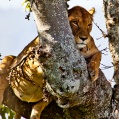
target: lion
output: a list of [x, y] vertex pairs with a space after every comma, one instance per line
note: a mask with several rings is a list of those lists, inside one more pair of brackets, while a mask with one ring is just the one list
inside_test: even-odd
[[[6, 61], [4, 69], [0, 70], [1, 73], [2, 71], [4, 75], [5, 73], [5, 77], [3, 77], [0, 80], [5, 80], [7, 77], [9, 71], [10, 71], [9, 75], [11, 88], [12, 88], [16, 96], [23, 101], [30, 102], [37, 102], [32, 108], [30, 119], [40, 119], [40, 116], [45, 107], [52, 101], [52, 98], [45, 89], [46, 81], [45, 83], [44, 75], [41, 64], [39, 62], [37, 57], [37, 53], [35, 56], [34, 53], [33, 48], [40, 44], [40, 40], [37, 36], [32, 42], [27, 45], [19, 55], [15, 58], [15, 56], [12, 56], [12, 62], [8, 63], [7, 58], [10, 56], [6, 56], [3, 60]], [[75, 40], [77, 46], [81, 54], [84, 56], [88, 63], [88, 68], [92, 81], [96, 80], [98, 77], [98, 73], [101, 56], [100, 52], [95, 45], [93, 38], [89, 35], [92, 29], [92, 23], [93, 19], [94, 9], [89, 10], [89, 12], [84, 8], [80, 6], [76, 6], [69, 10], [68, 11], [68, 17], [69, 21]], [[17, 115], [16, 113], [15, 119], [20, 119], [19, 114]], [[1, 63], [0, 65], [0, 69], [2, 67]]]
[[13, 55], [9, 56], [5, 56], [2, 60], [0, 64], [0, 105], [2, 105], [4, 91], [6, 88], [7, 86], [8, 88], [9, 82], [6, 80], [5, 80], [8, 75], [8, 73], [10, 69], [10, 67], [12, 63], [14, 60], [15, 56], [11, 56]]
[[86, 60], [88, 65], [88, 69], [90, 76], [91, 80], [94, 81], [98, 78], [99, 68], [101, 60], [101, 53], [96, 46], [93, 39], [90, 34], [90, 33], [92, 29], [92, 24], [94, 11], [95, 11], [93, 7], [92, 9], [88, 11], [83, 8], [83, 7], [76, 6], [74, 7], [68, 11], [68, 17], [72, 31], [72, 32], [74, 36], [75, 42], [80, 52], [84, 57]]
[[[32, 109], [30, 119], [39, 119], [41, 113], [44, 108], [50, 103], [51, 99], [49, 96], [47, 100], [47, 97], [45, 96], [47, 92], [43, 89], [45, 86], [45, 81], [43, 76], [43, 72], [40, 64], [36, 57], [33, 58], [33, 54], [32, 52], [33, 48], [39, 44], [39, 38], [37, 37], [30, 43], [29, 43], [17, 57], [15, 56], [5, 56], [2, 60], [1, 64], [0, 65], [0, 82], [1, 82], [0, 86], [2, 90], [0, 90], [0, 104], [2, 104], [4, 91], [8, 86], [10, 81], [10, 85], [14, 92], [17, 97], [23, 101], [30, 102], [37, 102], [37, 104], [32, 107]], [[19, 119], [21, 118], [20, 114], [16, 113], [15, 115], [15, 119]], [[19, 67], [18, 64], [22, 67], [22, 72]], [[24, 60], [24, 56], [25, 58], [25, 63]], [[9, 73], [9, 78], [8, 76]], [[23, 63], [22, 61], [23, 59]], [[8, 81], [9, 79], [9, 83]]]

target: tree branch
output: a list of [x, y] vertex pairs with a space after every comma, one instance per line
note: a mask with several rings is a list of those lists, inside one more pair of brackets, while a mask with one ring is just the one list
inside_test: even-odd
[[[81, 104], [78, 106], [77, 106], [67, 109], [60, 108], [55, 102], [56, 101], [52, 101], [45, 109], [42, 113], [41, 118], [42, 119], [68, 119], [101, 119], [101, 118], [105, 119], [111, 115], [111, 99], [112, 91], [110, 83], [107, 81], [103, 73], [100, 70], [99, 77], [96, 82], [92, 83], [92, 86], [90, 86], [90, 91], [86, 92], [88, 96], [80, 97], [86, 101], [86, 102], [84, 105], [81, 101]], [[16, 112], [27, 118], [29, 118], [32, 106], [36, 103], [30, 103], [24, 102], [17, 98], [14, 94], [11, 88], [9, 87], [8, 87], [5, 92], [4, 95], [4, 99], [3, 103], [12, 109]]]
[[103, 1], [104, 5], [104, 10], [106, 22], [107, 32], [108, 30], [109, 45], [109, 49], [113, 60], [114, 68], [114, 79], [117, 84], [119, 84], [119, 42], [118, 44], [119, 40], [119, 31], [118, 33], [119, 29], [119, 10], [118, 12], [119, 8], [119, 4], [118, 0], [103, 0], [104, 2]]
[[[80, 92], [80, 87], [79, 85], [84, 82], [83, 81], [88, 84], [89, 80], [87, 80], [88, 74], [86, 66], [85, 59], [81, 56], [79, 52], [76, 48], [73, 37], [71, 29], [68, 21], [67, 8], [64, 0], [54, 0], [50, 1], [44, 0], [38, 1], [40, 0], [34, 0], [32, 7], [33, 14], [35, 19], [39, 35], [40, 42], [42, 46], [47, 53], [51, 54], [50, 57], [45, 58], [45, 55], [42, 64], [43, 62], [44, 71], [47, 82], [47, 86], [46, 86], [48, 91], [57, 98], [57, 103], [61, 106], [67, 107], [64, 105], [60, 104], [61, 100], [65, 98], [68, 98], [69, 102], [67, 106], [71, 106], [79, 104], [78, 103], [78, 97], [81, 95], [76, 92]], [[63, 69], [63, 73], [61, 69], [61, 67]], [[41, 63], [40, 59], [39, 57], [39, 60]]]

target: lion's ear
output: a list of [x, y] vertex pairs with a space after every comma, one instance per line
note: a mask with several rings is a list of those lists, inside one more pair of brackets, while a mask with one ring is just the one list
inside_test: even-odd
[[88, 11], [92, 16], [95, 12], [95, 8], [94, 7]]

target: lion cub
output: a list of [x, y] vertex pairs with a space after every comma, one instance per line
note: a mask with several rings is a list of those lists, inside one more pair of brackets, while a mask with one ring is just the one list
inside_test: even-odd
[[99, 69], [101, 58], [101, 53], [96, 46], [93, 39], [90, 35], [90, 33], [92, 29], [92, 27], [93, 15], [95, 11], [93, 7], [93, 9], [88, 11], [82, 7], [77, 6], [69, 10], [69, 16], [68, 16], [71, 27], [75, 40], [77, 46], [80, 52], [84, 57], [86, 60], [88, 64], [88, 70], [92, 81], [95, 81], [98, 77]]

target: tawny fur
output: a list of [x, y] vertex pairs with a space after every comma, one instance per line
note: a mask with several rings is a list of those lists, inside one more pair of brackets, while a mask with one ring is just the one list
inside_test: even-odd
[[96, 46], [93, 39], [90, 35], [90, 33], [92, 29], [93, 15], [95, 11], [94, 8], [91, 10], [89, 10], [89, 12], [83, 8], [78, 6], [75, 7], [70, 10], [69, 11], [69, 21], [71, 26], [72, 32], [74, 36], [76, 44], [80, 52], [85, 58], [87, 61], [88, 65], [88, 69], [90, 76], [91, 80], [94, 81], [98, 78], [99, 69], [101, 58], [101, 53]]
[[0, 105], [2, 105], [3, 97], [4, 92], [6, 88], [7, 88], [9, 84], [8, 80], [6, 80], [6, 79], [8, 75], [9, 69], [10, 71], [10, 66], [12, 63], [15, 57], [13, 56], [7, 56], [3, 58], [0, 64]]

